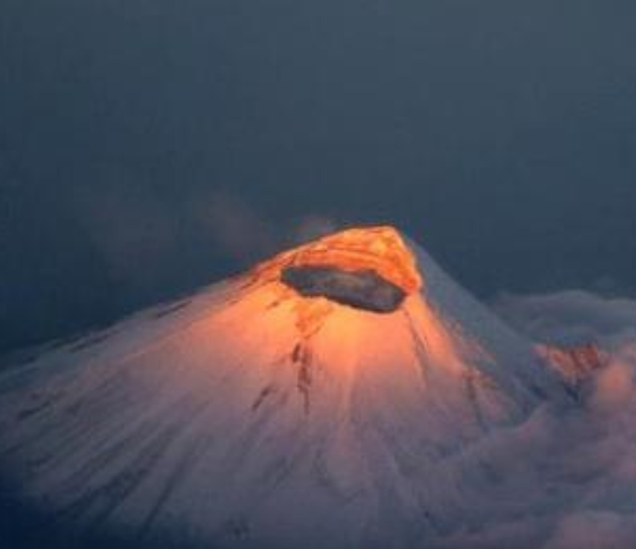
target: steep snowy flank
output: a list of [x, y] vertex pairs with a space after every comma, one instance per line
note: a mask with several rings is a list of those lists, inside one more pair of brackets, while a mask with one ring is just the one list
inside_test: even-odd
[[116, 529], [149, 539], [171, 532], [224, 547], [303, 547], [319, 540], [321, 548], [370, 547], [407, 547], [449, 531], [466, 521], [467, 502], [493, 479], [487, 464], [466, 461], [466, 450], [500, 426], [513, 426], [546, 401], [566, 406], [569, 396], [560, 377], [546, 365], [531, 343], [513, 332], [450, 279], [423, 250], [388, 226], [348, 230], [277, 256], [240, 277], [212, 286], [189, 300], [139, 314], [102, 333], [54, 348], [0, 377], [0, 464], [16, 478], [25, 497], [49, 507], [62, 521], [79, 529]]

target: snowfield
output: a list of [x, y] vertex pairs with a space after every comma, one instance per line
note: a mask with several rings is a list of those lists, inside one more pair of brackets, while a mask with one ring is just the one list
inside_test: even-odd
[[[387, 300], [381, 284], [351, 275], [351, 266], [329, 257], [319, 260], [344, 274], [310, 279], [312, 296], [302, 295], [282, 280], [281, 271], [303, 255], [294, 249], [237, 278], [211, 286], [191, 298], [140, 313], [103, 332], [49, 349], [0, 375], [0, 468], [22, 498], [49, 513], [53, 520], [81, 537], [113, 532], [125, 538], [161, 543], [160, 539], [178, 539], [178, 546], [261, 548], [320, 547], [326, 549], [367, 548], [623, 548], [636, 547], [636, 399], [633, 382], [634, 358], [627, 335], [602, 338], [609, 358], [602, 368], [589, 367], [575, 385], [529, 337], [520, 335], [463, 290], [419, 247], [388, 228], [364, 229], [342, 241], [345, 254], [362, 238], [379, 239], [411, 255], [422, 278], [421, 287], [389, 302], [398, 308], [376, 312], [354, 306], [360, 297]], [[379, 262], [371, 270], [390, 280]], [[513, 309], [510, 301], [500, 307], [501, 314]]]

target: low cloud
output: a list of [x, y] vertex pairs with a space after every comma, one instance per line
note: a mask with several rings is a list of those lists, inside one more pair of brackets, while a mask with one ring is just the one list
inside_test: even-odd
[[599, 341], [615, 344], [622, 339], [636, 339], [636, 301], [624, 298], [607, 298], [597, 294], [581, 290], [568, 290], [550, 294], [519, 295], [509, 294], [500, 294], [492, 304], [495, 311], [517, 329], [536, 340], [546, 342], [572, 344]]
[[500, 429], [466, 451], [467, 468], [476, 462], [486, 463], [499, 480], [465, 502], [464, 514], [478, 516], [480, 526], [460, 529], [430, 546], [449, 549], [517, 547], [531, 549], [628, 549], [636, 545], [636, 302], [628, 299], [607, 298], [585, 291], [566, 291], [552, 294], [525, 296], [507, 294], [496, 299], [495, 307], [499, 314], [518, 329], [537, 341], [580, 343], [591, 340], [611, 351], [611, 363], [590, 380], [579, 406], [566, 410], [545, 406], [538, 409], [525, 422], [513, 427]]
[[585, 511], [567, 516], [559, 523], [554, 533], [545, 545], [543, 549], [627, 549], [634, 546], [636, 536], [634, 521], [620, 514], [602, 511]]

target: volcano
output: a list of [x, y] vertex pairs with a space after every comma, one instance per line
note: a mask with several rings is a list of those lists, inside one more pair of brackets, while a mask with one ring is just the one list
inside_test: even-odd
[[448, 531], [464, 519], [469, 492], [476, 493], [492, 474], [484, 464], [475, 465], [474, 475], [461, 460], [467, 449], [497, 428], [520, 422], [545, 401], [565, 406], [571, 395], [562, 377], [528, 341], [515, 333], [453, 281], [424, 250], [389, 226], [348, 229], [283, 253], [237, 277], [212, 285], [190, 298], [142, 312], [106, 330], [50, 347], [0, 376], [0, 465], [11, 474], [21, 495], [79, 531], [118, 531], [135, 539], [153, 540], [167, 536], [213, 547], [323, 547], [411, 547]]

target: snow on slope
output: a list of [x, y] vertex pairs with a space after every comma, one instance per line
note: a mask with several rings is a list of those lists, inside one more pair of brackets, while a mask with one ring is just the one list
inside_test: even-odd
[[[534, 351], [532, 344], [510, 330], [456, 284], [415, 243], [405, 242], [389, 227], [351, 230], [274, 258], [241, 277], [212, 286], [190, 300], [141, 313], [107, 331], [49, 351], [0, 377], [0, 464], [15, 476], [26, 496], [53, 509], [63, 521], [83, 529], [119, 528], [141, 537], [159, 537], [166, 531], [179, 531], [196, 540], [209, 540], [221, 547], [302, 547], [319, 538], [321, 547], [408, 547], [458, 528], [476, 515], [468, 507], [494, 474], [485, 462], [466, 460], [467, 450], [498, 426], [515, 425], [546, 400], [561, 406], [569, 400], [562, 382]], [[385, 315], [345, 305], [323, 297], [305, 297], [281, 281], [281, 272], [290, 265], [327, 265], [349, 273], [370, 270], [408, 291], [405, 299], [396, 310]], [[408, 272], [411, 258], [418, 273]]]

